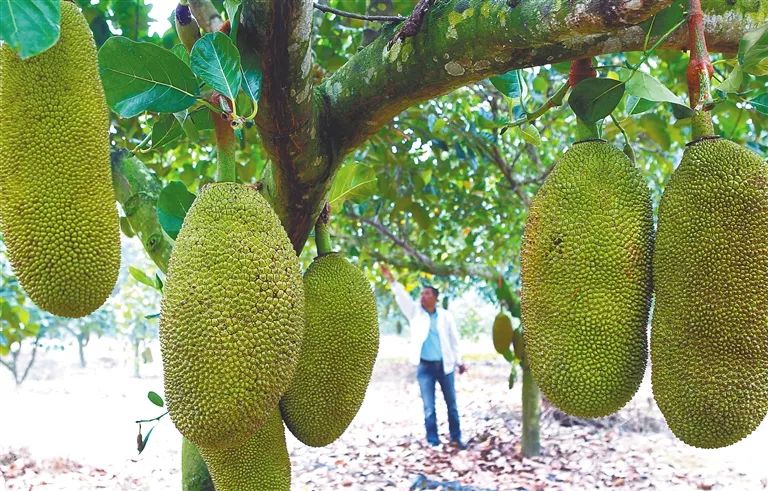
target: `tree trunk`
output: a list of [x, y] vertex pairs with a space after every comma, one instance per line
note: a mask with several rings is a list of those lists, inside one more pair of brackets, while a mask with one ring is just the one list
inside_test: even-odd
[[540, 394], [539, 389], [533, 378], [530, 368], [523, 366], [522, 397], [523, 412], [522, 413], [522, 452], [525, 457], [531, 457], [540, 455]]
[[79, 354], [80, 367], [82, 368], [86, 368], [86, 363], [84, 355], [84, 351], [85, 343], [82, 336], [77, 336], [76, 340], [77, 339]]
[[139, 354], [141, 341], [138, 339], [134, 339], [132, 345], [133, 343], [134, 353], [133, 359], [134, 377], [136, 378], [140, 378], [140, 352]]

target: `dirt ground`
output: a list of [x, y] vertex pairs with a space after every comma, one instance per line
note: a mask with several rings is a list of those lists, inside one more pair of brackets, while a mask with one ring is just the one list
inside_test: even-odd
[[[755, 490], [768, 489], [768, 420], [750, 437], [728, 449], [697, 450], [673, 439], [653, 401], [647, 380], [629, 406], [612, 418], [589, 422], [570, 420], [552, 408], [544, 407], [541, 432], [542, 456], [524, 459], [520, 453], [520, 386], [508, 391], [508, 363], [477, 345], [467, 373], [456, 379], [463, 433], [469, 442], [469, 450], [459, 451], [446, 445], [435, 449], [425, 446], [421, 404], [412, 366], [398, 358], [404, 346], [397, 338], [385, 338], [364, 405], [346, 433], [335, 444], [319, 449], [306, 447], [286, 433], [293, 464], [293, 490], [360, 489], [530, 490], [591, 489], [650, 489]], [[75, 348], [41, 352], [28, 380], [17, 389], [8, 373], [0, 370], [0, 490], [180, 490], [180, 436], [166, 416], [156, 425], [144, 453], [136, 455], [137, 419], [149, 419], [164, 412], [147, 401], [147, 391], [163, 392], [158, 349], [154, 346], [155, 362], [141, 366], [142, 378], [134, 378], [128, 348], [113, 340], [99, 340], [87, 348], [88, 369], [79, 368]], [[445, 406], [438, 400], [438, 416], [443, 439], [447, 439]], [[143, 425], [144, 434], [153, 426]]]

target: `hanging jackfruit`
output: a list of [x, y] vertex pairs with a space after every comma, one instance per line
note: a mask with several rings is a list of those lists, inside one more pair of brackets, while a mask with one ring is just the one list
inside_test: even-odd
[[291, 474], [291, 466], [286, 444], [284, 429], [279, 410], [275, 408], [261, 428], [246, 441], [234, 447], [221, 449], [200, 449], [210, 471], [216, 491], [286, 491], [290, 490]]
[[656, 299], [651, 339], [652, 381], [654, 396], [670, 428], [678, 438], [693, 446], [711, 448], [727, 446], [749, 435], [761, 422], [768, 411], [768, 226], [768, 164], [756, 154], [730, 141], [717, 138], [705, 138], [688, 145], [680, 164], [667, 185], [659, 207], [658, 232], [653, 262]]
[[327, 445], [341, 436], [357, 413], [363, 401], [378, 351], [379, 334], [375, 299], [370, 284], [362, 272], [338, 253], [331, 253], [316, 258], [304, 275], [307, 322], [298, 365], [293, 381], [280, 403], [283, 418], [290, 431], [303, 443], [317, 447]]
[[532, 202], [525, 228], [522, 249], [522, 317], [526, 356], [537, 384], [552, 403], [567, 413], [580, 417], [602, 417], [617, 411], [630, 400], [638, 388], [644, 373], [647, 357], [646, 329], [652, 293], [651, 266], [653, 227], [650, 193], [640, 173], [621, 151], [602, 141], [589, 141], [576, 144], [558, 160], [552, 172]]
[[109, 117], [97, 66], [96, 47], [87, 21], [72, 2], [61, 2], [61, 38], [52, 48], [30, 59], [21, 60], [7, 44], [0, 46], [0, 215], [9, 259], [22, 287], [36, 305], [53, 314], [70, 317], [82, 317], [99, 308], [109, 296], [116, 282], [120, 263], [119, 223], [111, 181], [109, 153]]
[[166, 398], [171, 418], [180, 432], [200, 449], [231, 447], [248, 440], [277, 405], [293, 376], [304, 326], [304, 297], [298, 259], [278, 218], [264, 198], [253, 187], [232, 183], [217, 183], [205, 187], [187, 214], [171, 255], [161, 308], [160, 336]]
[[513, 338], [513, 328], [511, 320], [509, 316], [503, 313], [499, 313], [495, 318], [492, 329], [492, 335], [494, 348], [498, 353], [503, 355], [509, 351]]

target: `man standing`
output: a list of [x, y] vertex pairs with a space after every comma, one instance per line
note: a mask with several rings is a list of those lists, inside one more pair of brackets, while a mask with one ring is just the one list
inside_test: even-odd
[[465, 371], [465, 366], [461, 363], [458, 348], [458, 331], [453, 317], [444, 309], [437, 307], [439, 291], [431, 285], [421, 289], [420, 302], [413, 300], [400, 283], [396, 282], [390, 270], [381, 264], [381, 272], [390, 284], [400, 309], [409, 322], [411, 342], [411, 358], [414, 363], [418, 363], [417, 377], [423, 402], [427, 442], [434, 447], [440, 444], [437, 429], [437, 421], [435, 407], [435, 384], [439, 382], [447, 407], [451, 443], [462, 449], [467, 448], [461, 439], [459, 415], [457, 407], [454, 380], [454, 371], [457, 367], [460, 374]]

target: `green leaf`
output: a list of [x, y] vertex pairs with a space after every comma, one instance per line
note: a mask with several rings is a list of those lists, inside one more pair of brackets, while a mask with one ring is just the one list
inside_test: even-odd
[[757, 29], [744, 34], [739, 44], [739, 48], [737, 57], [744, 71], [757, 76], [768, 75], [768, 22]]
[[191, 62], [189, 53], [183, 44], [176, 44], [171, 48], [171, 52], [184, 62], [187, 66], [191, 66]]
[[654, 77], [643, 72], [637, 71], [626, 83], [626, 92], [631, 95], [648, 101], [663, 102], [668, 102], [682, 105], [682, 101], [670, 90]]
[[738, 93], [744, 80], [744, 73], [741, 67], [737, 66], [732, 70], [727, 78], [721, 83], [715, 87], [716, 89], [726, 93]]
[[516, 98], [520, 97], [521, 91], [517, 70], [513, 70], [501, 75], [492, 77], [491, 76], [490, 81], [501, 93], [510, 98]]
[[129, 266], [129, 274], [137, 281], [152, 288], [155, 288], [155, 282], [145, 273], [140, 269], [134, 266]]
[[536, 147], [542, 144], [540, 133], [538, 129], [534, 125], [530, 124], [526, 124], [517, 127], [516, 129], [519, 136], [525, 141]]
[[627, 111], [630, 115], [634, 115], [643, 113], [648, 111], [656, 107], [658, 103], [630, 95], [628, 96], [626, 105]]
[[[258, 101], [260, 97], [261, 93], [263, 75], [261, 70], [259, 58], [252, 54], [250, 54], [243, 57], [242, 62], [242, 89], [252, 101]], [[247, 53], [251, 53], [250, 49]]]
[[190, 54], [192, 70], [208, 85], [221, 94], [234, 101], [240, 88], [242, 77], [240, 59], [240, 54], [231, 39], [225, 33], [217, 32], [205, 35], [195, 43]]
[[123, 118], [133, 117], [145, 111], [158, 112], [175, 112], [183, 110], [194, 104], [199, 93], [198, 83], [190, 68], [180, 59], [170, 51], [154, 44], [146, 42], [135, 42], [120, 35], [108, 39], [99, 51], [99, 68], [108, 105], [114, 111]]
[[157, 203], [157, 213], [159, 221], [163, 229], [172, 239], [176, 239], [181, 228], [185, 217], [195, 198], [195, 195], [189, 192], [184, 184], [179, 181], [171, 181], [160, 193]]
[[214, 124], [212, 119], [212, 115], [210, 110], [206, 108], [202, 108], [192, 112], [189, 116], [198, 131], [210, 130], [214, 129]]
[[60, 36], [61, 6], [60, 0], [0, 0], [0, 39], [4, 40], [22, 59], [27, 59], [43, 52], [55, 45], [58, 41]]
[[431, 220], [427, 211], [419, 204], [413, 201], [408, 208], [408, 211], [410, 211], [414, 219], [420, 228], [426, 230], [431, 228]]
[[764, 94], [750, 100], [749, 99], [749, 103], [760, 113], [768, 115], [768, 94]]
[[144, 437], [138, 449], [139, 454], [145, 449], [151, 434], [156, 426], [153, 426], [147, 433]]
[[181, 125], [174, 114], [161, 114], [153, 125], [152, 128], [151, 138], [152, 144], [151, 148], [156, 149], [167, 145], [173, 142], [182, 136], [184, 132]]
[[190, 140], [195, 142], [199, 140], [199, 134], [196, 126], [193, 121], [189, 112], [185, 110], [183, 111], [172, 113], [177, 120], [181, 126], [184, 132]]
[[159, 407], [163, 407], [164, 406], [164, 402], [161, 396], [157, 394], [157, 393], [153, 391], [149, 391], [147, 395], [148, 399], [154, 404]]
[[616, 80], [607, 78], [590, 78], [582, 81], [573, 89], [569, 97], [569, 103], [573, 111], [579, 118], [588, 123], [594, 123], [606, 117], [614, 110], [621, 100], [625, 90], [625, 83]]
[[348, 200], [359, 201], [367, 199], [375, 192], [377, 177], [373, 168], [363, 164], [355, 163], [350, 163], [341, 168], [334, 179], [329, 195], [329, 202], [333, 209], [340, 209], [344, 202]]

